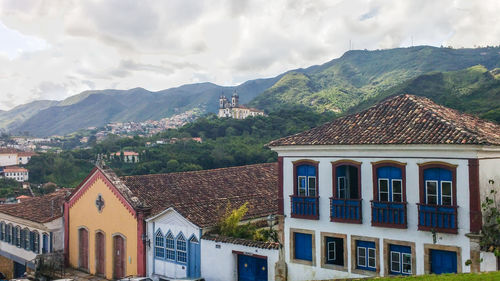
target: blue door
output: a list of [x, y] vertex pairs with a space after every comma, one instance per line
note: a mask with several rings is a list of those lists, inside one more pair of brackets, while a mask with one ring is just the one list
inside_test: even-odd
[[445, 251], [439, 250], [431, 250], [430, 254], [431, 256], [431, 273], [437, 274], [448, 273], [457, 273], [457, 257], [456, 252]]
[[200, 245], [198, 240], [194, 236], [189, 240], [188, 259], [188, 272], [187, 276], [190, 278], [196, 278], [200, 277]]
[[26, 271], [26, 266], [20, 263], [16, 262], [14, 262], [14, 278], [19, 278], [23, 276]]
[[267, 259], [243, 255], [238, 255], [238, 281], [268, 281], [267, 274]]

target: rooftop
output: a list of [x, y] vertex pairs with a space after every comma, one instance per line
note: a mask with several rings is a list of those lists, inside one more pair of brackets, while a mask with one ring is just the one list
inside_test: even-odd
[[235, 167], [177, 173], [131, 176], [122, 177], [121, 181], [139, 201], [151, 207], [151, 217], [171, 207], [192, 222], [200, 227], [213, 226], [217, 224], [220, 218], [225, 212], [228, 205], [232, 208], [238, 208], [246, 202], [249, 202], [249, 209], [244, 219], [263, 217], [277, 212], [278, 182], [277, 163], [267, 163]]
[[267, 145], [273, 147], [278, 146], [301, 145], [350, 145], [401, 144], [449, 144], [472, 145], [500, 145], [500, 125], [436, 104], [428, 98], [406, 94], [389, 98], [361, 112], [339, 118], [318, 127], [293, 135], [272, 141]]
[[62, 216], [62, 207], [66, 197], [70, 192], [66, 189], [62, 189], [46, 195], [24, 199], [21, 203], [13, 204], [0, 204], [0, 212], [11, 216], [20, 218], [40, 223], [44, 223], [49, 222]]
[[24, 168], [16, 166], [8, 166], [3, 169], [3, 172], [28, 172], [28, 170]]

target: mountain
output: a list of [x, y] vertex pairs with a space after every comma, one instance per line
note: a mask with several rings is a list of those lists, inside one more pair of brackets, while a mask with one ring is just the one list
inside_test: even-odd
[[[43, 108], [31, 111], [25, 111], [30, 113], [16, 114], [8, 110], [9, 115], [4, 114], [0, 115], [0, 122], [10, 123], [5, 126], [10, 132], [29, 132], [33, 135], [40, 136], [61, 135], [73, 132], [83, 128], [94, 126], [102, 126], [110, 122], [140, 121], [151, 120], [156, 120], [196, 108], [200, 109], [205, 112], [215, 112], [218, 107], [218, 98], [220, 94], [231, 95], [233, 91], [237, 91], [240, 97], [240, 102], [246, 103], [263, 91], [273, 85], [281, 76], [273, 78], [251, 80], [235, 87], [224, 87], [209, 83], [191, 84], [156, 92], [152, 92], [141, 88], [136, 88], [128, 90], [116, 90], [86, 91], [59, 102], [52, 102]], [[11, 122], [10, 116], [16, 116], [16, 122]], [[7, 116], [4, 120], [3, 115]]]
[[341, 57], [321, 65], [292, 71], [283, 76], [277, 83], [253, 100], [249, 105], [269, 111], [292, 105], [305, 105], [320, 111], [328, 110], [342, 112], [366, 99], [377, 95], [407, 80], [432, 71], [444, 72], [461, 70], [476, 65], [481, 65], [490, 70], [500, 66], [500, 47], [469, 49], [462, 49], [440, 48], [425, 46], [417, 47], [370, 51], [364, 50], [348, 51]]
[[8, 111], [0, 111], [0, 127], [7, 130], [18, 127], [21, 124], [27, 119], [28, 119], [40, 111], [55, 105], [59, 102], [56, 101], [48, 100], [39, 100], [35, 101], [22, 105], [20, 105]]
[[67, 134], [89, 126], [102, 126], [110, 122], [139, 121], [164, 118], [193, 109], [198, 109], [202, 112], [216, 112], [218, 107], [218, 98], [221, 93], [229, 95], [236, 90], [239, 94], [241, 103], [270, 112], [291, 107], [309, 107], [319, 112], [328, 111], [343, 113], [354, 111], [369, 106], [386, 97], [399, 93], [410, 93], [416, 95], [424, 95], [439, 103], [488, 118], [499, 122], [498, 81], [500, 74], [500, 47], [493, 47], [470, 49], [456, 49], [419, 46], [417, 47], [369, 51], [365, 50], [349, 51], [339, 58], [330, 61], [324, 64], [289, 71], [272, 78], [251, 80], [234, 87], [225, 87], [209, 83], [191, 84], [155, 92], [139, 88], [127, 90], [114, 90], [86, 91], [62, 101], [40, 101], [18, 107], [12, 110], [0, 113], [0, 129], [6, 129], [13, 133], [29, 131], [32, 135], [43, 136]]
[[368, 98], [357, 105], [349, 109], [349, 113], [360, 111], [388, 97], [405, 93], [414, 94], [427, 97], [439, 104], [456, 109], [463, 112], [474, 114], [482, 118], [491, 120], [500, 123], [500, 68], [496, 68], [490, 71], [484, 66], [478, 65], [466, 69], [449, 72], [433, 72], [412, 78], [373, 97]]

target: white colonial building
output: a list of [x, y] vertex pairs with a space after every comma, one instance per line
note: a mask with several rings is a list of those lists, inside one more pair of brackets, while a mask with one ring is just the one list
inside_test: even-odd
[[234, 93], [231, 98], [231, 101], [227, 100], [229, 99], [223, 95], [220, 96], [219, 101], [219, 108], [218, 117], [227, 117], [237, 119], [244, 119], [248, 117], [263, 116], [265, 115], [263, 111], [253, 108], [249, 108], [239, 104], [239, 97], [237, 93]]
[[6, 178], [13, 179], [19, 182], [24, 182], [29, 180], [29, 170], [21, 167], [15, 166], [10, 166], [8, 167], [0, 168], [0, 175]]
[[123, 182], [143, 199], [152, 205], [151, 214], [146, 220], [147, 237], [148, 245], [146, 254], [147, 266], [147, 275], [154, 280], [188, 279], [203, 278], [208, 281], [253, 280], [263, 281], [274, 280], [274, 265], [278, 260], [278, 244], [225, 237], [209, 234], [228, 210], [235, 209], [248, 202], [248, 211], [243, 220], [265, 220], [268, 215], [276, 213], [277, 209], [276, 199], [277, 195], [277, 163], [270, 163], [201, 171], [127, 177], [123, 178]]
[[4, 204], [0, 205], [0, 272], [4, 273], [8, 279], [17, 278], [21, 277], [25, 272], [34, 270], [35, 266], [35, 259], [38, 255], [58, 251], [63, 249], [63, 229], [62, 206], [65, 198], [70, 191], [64, 190], [60, 190], [50, 194], [25, 200], [20, 203], [12, 204]]
[[479, 251], [478, 236], [482, 224], [480, 203], [492, 187], [488, 181], [500, 182], [500, 126], [436, 104], [426, 98], [409, 95], [400, 95], [386, 100], [362, 112], [340, 118], [311, 130], [271, 142], [269, 146], [279, 154], [280, 194], [280, 211], [284, 216], [284, 256], [288, 269], [288, 280], [311, 280], [358, 277], [497, 270], [493, 254]]

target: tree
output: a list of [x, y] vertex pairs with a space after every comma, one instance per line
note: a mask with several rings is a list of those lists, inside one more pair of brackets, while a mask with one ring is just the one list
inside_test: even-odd
[[495, 256], [500, 257], [500, 211], [498, 203], [497, 196], [498, 191], [495, 189], [493, 180], [489, 180], [489, 182], [492, 186], [490, 193], [481, 204], [483, 219], [484, 222], [482, 227], [480, 244], [483, 250], [487, 251], [494, 252]]

